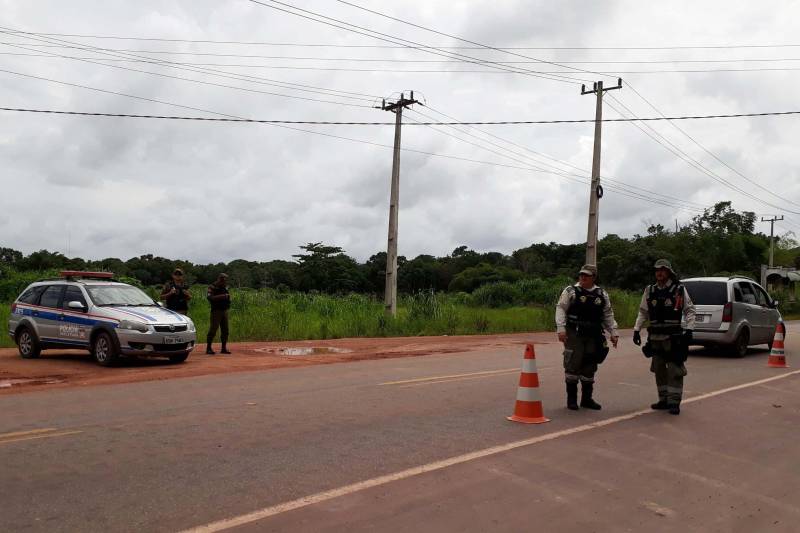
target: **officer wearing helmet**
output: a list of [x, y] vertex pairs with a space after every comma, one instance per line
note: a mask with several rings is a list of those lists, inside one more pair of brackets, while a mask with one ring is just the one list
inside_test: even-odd
[[613, 346], [617, 347], [618, 338], [616, 321], [608, 294], [595, 284], [597, 277], [597, 268], [593, 265], [584, 265], [579, 272], [578, 282], [564, 289], [556, 306], [556, 324], [559, 341], [564, 344], [564, 363], [567, 400], [567, 407], [572, 410], [580, 409], [577, 399], [578, 383], [582, 385], [580, 407], [598, 410], [602, 406], [593, 400], [594, 377], [599, 365], [606, 357], [609, 351], [604, 332], [609, 332]]
[[642, 349], [645, 356], [651, 358], [651, 370], [654, 374], [658, 391], [659, 401], [651, 405], [652, 409], [665, 410], [674, 415], [679, 415], [683, 389], [683, 378], [688, 374], [685, 365], [695, 323], [695, 309], [690, 297], [684, 286], [680, 284], [670, 262], [665, 259], [659, 259], [654, 265], [656, 282], [645, 289], [642, 298], [637, 319], [634, 328], [633, 341], [637, 346], [642, 344], [640, 331], [645, 322], [649, 321], [647, 342]]

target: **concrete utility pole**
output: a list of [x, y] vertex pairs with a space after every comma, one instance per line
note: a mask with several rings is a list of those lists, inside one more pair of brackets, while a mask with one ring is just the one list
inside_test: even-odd
[[388, 104], [383, 100], [381, 109], [392, 112], [396, 114], [392, 172], [391, 179], [387, 253], [385, 292], [385, 311], [387, 315], [396, 316], [397, 296], [397, 253], [399, 197], [400, 159], [402, 116], [403, 108], [419, 102], [414, 99], [413, 91], [411, 91], [409, 100], [405, 98], [402, 92], [399, 100]]
[[623, 85], [620, 77], [616, 86], [604, 88], [602, 81], [594, 82], [593, 90], [587, 91], [584, 84], [580, 94], [596, 94], [596, 110], [592, 172], [589, 206], [587, 238], [586, 260], [587, 264], [597, 265], [597, 247], [598, 233], [599, 201], [603, 194], [603, 190], [600, 181], [601, 138], [602, 118], [602, 98], [605, 91], [620, 89]]
[[763, 222], [770, 222], [771, 226], [770, 235], [770, 246], [769, 263], [769, 267], [772, 268], [774, 261], [774, 222], [779, 221], [785, 220], [783, 216], [778, 217], [774, 216], [771, 218], [766, 218], [762, 217], [761, 220]]

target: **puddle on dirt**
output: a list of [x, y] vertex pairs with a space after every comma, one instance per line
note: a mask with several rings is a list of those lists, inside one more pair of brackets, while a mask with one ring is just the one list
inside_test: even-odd
[[279, 354], [277, 355], [294, 356], [324, 355], [350, 353], [354, 350], [344, 348], [326, 347], [291, 347], [289, 348], [264, 348], [256, 349], [257, 352]]
[[39, 379], [23, 378], [16, 378], [12, 379], [0, 379], [0, 389], [4, 388], [8, 388], [25, 385], [41, 385], [62, 383], [64, 380], [56, 379], [45, 379], [37, 378]]

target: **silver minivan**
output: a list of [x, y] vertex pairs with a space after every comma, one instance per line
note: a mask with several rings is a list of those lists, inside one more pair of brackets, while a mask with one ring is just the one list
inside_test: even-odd
[[696, 307], [696, 321], [692, 344], [707, 346], [715, 345], [729, 347], [733, 356], [740, 357], [746, 355], [748, 346], [765, 344], [771, 349], [778, 322], [782, 320], [778, 305], [760, 285], [753, 280], [745, 277], [700, 277], [681, 280]]

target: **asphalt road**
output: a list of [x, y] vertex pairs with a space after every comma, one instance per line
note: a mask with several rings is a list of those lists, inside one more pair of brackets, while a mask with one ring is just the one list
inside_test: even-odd
[[[800, 373], [766, 367], [767, 351], [755, 351], [743, 359], [730, 359], [702, 351], [689, 358], [684, 411], [679, 417], [646, 410], [657, 394], [648, 363], [626, 337], [601, 368], [596, 389], [602, 412], [566, 411], [558, 344], [536, 344], [543, 403], [552, 422], [538, 426], [507, 422], [513, 408], [523, 348], [503, 346], [468, 352], [27, 393], [0, 397], [0, 531], [177, 531], [210, 525], [208, 530], [265, 531], [497, 531], [545, 530], [574, 531], [795, 531], [800, 515], [800, 454], [796, 453], [800, 417]], [[790, 322], [787, 345], [789, 362], [800, 352], [800, 324]]]

